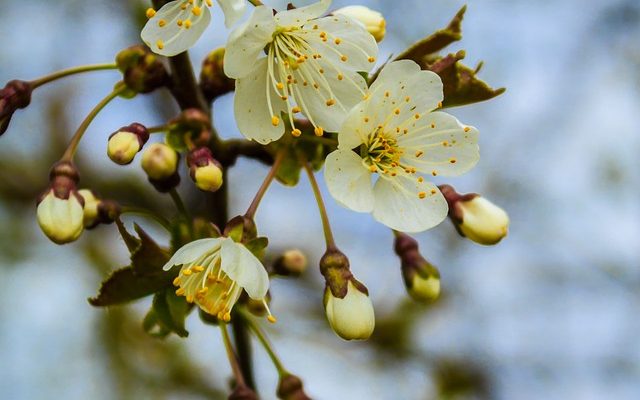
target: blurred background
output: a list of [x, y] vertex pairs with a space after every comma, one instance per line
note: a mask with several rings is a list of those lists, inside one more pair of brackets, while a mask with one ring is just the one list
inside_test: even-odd
[[[441, 301], [427, 308], [407, 301], [391, 233], [368, 215], [351, 213], [326, 197], [338, 243], [351, 260], [353, 271], [369, 287], [377, 312], [376, 334], [368, 343], [346, 343], [336, 337], [325, 322], [321, 299], [323, 282], [315, 267], [323, 249], [320, 219], [306, 178], [295, 188], [273, 185], [258, 214], [258, 229], [270, 239], [272, 255], [294, 246], [307, 252], [311, 266], [301, 280], [274, 280], [272, 308], [280, 321], [268, 331], [287, 368], [304, 379], [308, 393], [316, 399], [640, 399], [640, 163], [640, 2], [631, 0], [545, 0], [470, 0], [463, 27], [464, 39], [446, 50], [466, 49], [468, 66], [485, 60], [481, 78], [508, 91], [493, 101], [449, 110], [462, 121], [479, 127], [482, 160], [470, 174], [448, 181], [462, 192], [479, 192], [505, 208], [512, 218], [510, 235], [497, 247], [483, 247], [458, 238], [449, 222], [418, 236], [423, 254], [441, 269], [444, 292]], [[107, 71], [70, 78], [35, 91], [31, 107], [15, 114], [10, 129], [0, 140], [0, 398], [13, 399], [225, 399], [230, 372], [217, 330], [192, 315], [186, 323], [191, 335], [186, 340], [173, 336], [163, 341], [146, 336], [140, 325], [150, 298], [122, 307], [95, 309], [86, 302], [110, 270], [127, 264], [128, 253], [114, 226], [104, 226], [61, 248], [44, 239], [35, 222], [35, 196], [46, 186], [49, 167], [81, 120], [119, 78], [117, 72]], [[31, 79], [68, 66], [111, 61], [118, 50], [137, 42], [145, 1], [1, 0], [0, 5], [0, 83], [16, 78]], [[106, 138], [117, 128], [135, 121], [151, 126], [160, 124], [177, 110], [167, 94], [157, 93], [129, 101], [117, 100], [98, 116], [82, 144], [78, 161], [84, 184], [105, 196], [173, 211], [168, 198], [153, 191], [136, 162], [125, 168], [116, 166], [106, 158]], [[358, 1], [383, 12], [389, 25], [380, 60], [447, 24], [464, 2], [456, 0]], [[258, 162], [241, 160], [230, 173], [231, 215], [244, 211], [267, 171]], [[218, 8], [211, 25], [191, 53], [196, 69], [208, 51], [224, 44], [226, 35]], [[263, 399], [274, 399], [277, 376], [261, 347], [255, 347], [256, 376]], [[240, 137], [233, 120], [231, 95], [215, 103], [215, 124], [224, 137]], [[140, 223], [164, 244], [168, 237], [146, 220]], [[193, 202], [199, 202], [187, 178], [179, 190]], [[285, 1], [266, 1], [270, 5], [283, 8]], [[334, 8], [349, 5], [350, 1], [334, 1]]]

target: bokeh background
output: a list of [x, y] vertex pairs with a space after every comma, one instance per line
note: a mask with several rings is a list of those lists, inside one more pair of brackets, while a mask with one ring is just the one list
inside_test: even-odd
[[[355, 274], [368, 285], [377, 310], [377, 332], [369, 343], [346, 343], [335, 337], [324, 321], [321, 299], [322, 280], [315, 268], [323, 246], [320, 223], [307, 180], [294, 189], [273, 185], [258, 215], [259, 230], [270, 238], [272, 254], [294, 246], [307, 252], [311, 266], [301, 280], [278, 280], [273, 283], [273, 307], [280, 321], [268, 330], [287, 367], [304, 379], [310, 396], [320, 399], [640, 399], [640, 162], [640, 3], [634, 0], [505, 0], [471, 1], [463, 26], [464, 38], [449, 50], [467, 49], [467, 64], [486, 61], [480, 77], [496, 87], [507, 86], [507, 93], [489, 102], [451, 110], [460, 119], [481, 129], [481, 162], [469, 175], [449, 181], [462, 192], [479, 191], [508, 210], [512, 220], [510, 236], [497, 247], [483, 247], [458, 238], [449, 222], [418, 236], [423, 254], [442, 270], [443, 300], [427, 308], [407, 301], [389, 231], [365, 215], [351, 213], [326, 197], [339, 245], [350, 256]], [[35, 194], [45, 187], [48, 168], [61, 152], [66, 140], [92, 106], [110, 90], [118, 75], [109, 71], [71, 78], [36, 91], [31, 107], [16, 114], [9, 132], [0, 139], [0, 396], [4, 399], [183, 399], [224, 398], [229, 371], [217, 330], [202, 324], [195, 314], [188, 319], [189, 339], [154, 340], [143, 333], [140, 321], [151, 301], [143, 300], [126, 307], [94, 309], [86, 302], [108, 271], [127, 262], [127, 252], [112, 225], [86, 234], [77, 243], [58, 248], [43, 237], [35, 222]], [[110, 61], [118, 50], [137, 42], [141, 12], [149, 5], [145, 1], [1, 0], [0, 9], [0, 82], [16, 78], [30, 79], [66, 66]], [[135, 120], [154, 126], [176, 111], [167, 95], [159, 94], [114, 102], [92, 125], [81, 147], [82, 184], [97, 188], [101, 194], [174, 210], [167, 198], [152, 191], [136, 163], [124, 168], [111, 164], [105, 154], [107, 134]], [[380, 47], [385, 56], [444, 26], [464, 3], [458, 0], [358, 1], [385, 13], [389, 34]], [[255, 161], [240, 161], [231, 172], [231, 213], [244, 211], [267, 170]], [[209, 50], [224, 44], [225, 34], [219, 9], [210, 28], [191, 53], [196, 67]], [[277, 377], [262, 349], [255, 347], [256, 373], [263, 399], [273, 399]], [[216, 102], [216, 127], [226, 137], [239, 137], [232, 117], [231, 96]], [[140, 223], [163, 242], [168, 238], [147, 221]], [[194, 203], [187, 178], [180, 189]], [[266, 1], [282, 8], [284, 1]], [[335, 8], [349, 1], [334, 1]]]

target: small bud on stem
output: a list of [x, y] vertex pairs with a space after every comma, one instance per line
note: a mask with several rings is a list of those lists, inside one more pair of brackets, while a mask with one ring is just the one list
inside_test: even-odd
[[438, 186], [445, 197], [449, 206], [449, 216], [460, 235], [465, 237], [477, 243], [485, 245], [494, 245], [501, 241], [508, 233], [509, 218], [506, 212], [494, 204], [479, 195], [474, 193], [462, 195], [456, 192], [454, 188], [449, 185]]
[[149, 138], [149, 133], [147, 129], [144, 125], [137, 123], [132, 124], [121, 128], [109, 137], [107, 153], [110, 159], [114, 162], [120, 165], [126, 165], [131, 163], [136, 155], [142, 148]]
[[220, 96], [234, 90], [235, 86], [235, 80], [227, 77], [223, 69], [225, 49], [223, 47], [210, 52], [203, 62], [200, 77], [200, 87], [208, 101], [211, 101]]
[[403, 279], [408, 292], [414, 300], [425, 302], [435, 301], [440, 296], [440, 274], [436, 267], [431, 264], [420, 254], [417, 241], [411, 237], [403, 233], [396, 233], [395, 246], [395, 251], [401, 259], [401, 266]]
[[246, 385], [239, 385], [234, 388], [233, 392], [229, 395], [228, 400], [258, 400], [258, 397], [256, 393]]
[[216, 160], [214, 159], [210, 149], [206, 147], [202, 147], [192, 150], [187, 157], [187, 164], [189, 168], [190, 176], [196, 185], [200, 190], [214, 192], [221, 188], [223, 181], [223, 173], [221, 164]]
[[309, 396], [304, 392], [303, 383], [300, 378], [294, 375], [290, 374], [286, 374], [281, 377], [278, 384], [277, 393], [278, 398], [284, 400], [311, 400]]
[[26, 108], [30, 103], [33, 88], [29, 82], [17, 80], [9, 81], [4, 88], [0, 90], [0, 136], [7, 130], [11, 119], [16, 110]]
[[137, 93], [149, 93], [161, 87], [166, 86], [169, 81], [169, 76], [161, 60], [144, 46], [140, 45], [135, 45], [121, 51], [116, 57], [116, 63], [119, 69], [123, 74], [125, 83], [127, 87]]
[[386, 22], [382, 14], [367, 7], [358, 5], [348, 6], [337, 10], [332, 13], [335, 15], [343, 15], [353, 19], [359, 23], [374, 37], [377, 42], [381, 42], [384, 38], [386, 33]]
[[281, 256], [277, 258], [273, 265], [273, 269], [276, 274], [283, 276], [289, 276], [298, 277], [307, 269], [307, 259], [304, 253], [297, 249], [292, 249], [284, 252]]
[[180, 178], [177, 172], [177, 168], [179, 159], [179, 154], [169, 146], [159, 143], [154, 143], [145, 150], [143, 154], [141, 164], [148, 177], [149, 182], [153, 184], [157, 191], [164, 193], [169, 192], [179, 184]]

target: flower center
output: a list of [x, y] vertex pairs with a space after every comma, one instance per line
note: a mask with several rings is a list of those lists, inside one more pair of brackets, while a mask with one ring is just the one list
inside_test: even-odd
[[412, 168], [403, 166], [401, 162], [401, 158], [404, 153], [404, 149], [399, 146], [397, 139], [392, 135], [385, 134], [383, 127], [379, 127], [371, 133], [370, 133], [365, 143], [360, 146], [360, 154], [370, 171], [374, 173], [388, 174], [391, 176], [397, 176], [397, 168], [402, 168], [408, 173], [416, 172]]
[[189, 266], [183, 266], [178, 277], [173, 282], [174, 286], [180, 286], [176, 291], [177, 295], [186, 297], [187, 302], [191, 303], [195, 302], [204, 310], [208, 313], [215, 316], [219, 319], [228, 322], [231, 318], [230, 312], [232, 308], [241, 294], [242, 288], [227, 276], [220, 268], [220, 256], [215, 256], [208, 264], [208, 266], [201, 265]]

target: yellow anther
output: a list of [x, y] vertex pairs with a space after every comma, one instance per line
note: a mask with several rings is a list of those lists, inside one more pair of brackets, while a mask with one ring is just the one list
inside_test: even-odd
[[469, 128], [468, 126], [464, 128], [464, 132], [469, 132], [470, 130], [470, 126]]
[[223, 315], [223, 319], [225, 322], [229, 322], [231, 320], [231, 316], [229, 312], [227, 312]]
[[176, 290], [175, 293], [178, 296], [183, 296], [185, 294], [185, 290], [184, 288], [180, 288]]
[[280, 90], [284, 89], [284, 84], [280, 82], [279, 81], [276, 85], [276, 87]]
[[314, 130], [315, 135], [319, 137], [323, 136], [324, 132], [323, 128], [321, 127], [316, 127]]
[[156, 11], [152, 8], [148, 8], [146, 11], [146, 17], [150, 19], [156, 15]]
[[273, 316], [273, 315], [269, 315], [268, 314], [267, 319], [270, 323], [276, 323], [277, 321], [276, 317]]
[[384, 96], [388, 98], [390, 97], [390, 93], [389, 91], [385, 91]]
[[315, 89], [319, 89], [319, 84], [315, 83], [314, 82], [313, 86]]
[[341, 59], [341, 61], [345, 62], [349, 59], [348, 58], [346, 55], [342, 55], [340, 59]]
[[426, 196], [426, 192], [420, 192], [419, 191], [418, 196], [420, 199], [424, 199]]
[[343, 74], [338, 74], [337, 77], [338, 80], [341, 81], [345, 78], [344, 77]]
[[424, 182], [424, 178], [422, 177], [418, 177], [417, 181], [420, 183], [423, 183]]
[[202, 266], [195, 266], [191, 269], [196, 272], [200, 272], [204, 271], [205, 268]]
[[377, 60], [373, 57], [369, 57], [368, 60], [368, 62], [372, 63], [376, 61]]
[[186, 296], [186, 301], [189, 303], [193, 303], [194, 301], [195, 300], [193, 295], [190, 295]]
[[206, 287], [201, 288], [197, 293], [200, 295], [202, 295], [206, 294], [209, 288], [205, 286]]
[[180, 277], [176, 277], [173, 281], [173, 285], [175, 286], [179, 286], [180, 284]]
[[433, 129], [435, 129], [436, 126], [435, 123], [431, 123], [430, 127]]
[[186, 20], [184, 23], [184, 27], [187, 29], [191, 29], [189, 28], [193, 25], [192, 24], [191, 20]]
[[327, 34], [325, 34], [327, 33], [323, 31], [318, 35], [322, 38], [325, 38]]
[[377, 171], [377, 169], [375, 165], [370, 165], [369, 168], [370, 172], [372, 172], [372, 173]]
[[286, 96], [281, 96], [281, 99], [284, 101], [288, 100], [288, 97]]
[[438, 172], [435, 170], [434, 169], [431, 173], [433, 177], [434, 175], [434, 177], [438, 175]]
[[437, 108], [442, 108], [443, 104], [442, 102], [439, 102], [437, 106], [439, 107]]
[[422, 151], [416, 151], [415, 156], [416, 158], [420, 157], [425, 153]]
[[324, 70], [325, 69], [321, 68], [317, 71], [321, 74], [324, 74]]
[[206, 2], [207, 6], [212, 7], [213, 5], [212, 0], [206, 0]]
[[183, 275], [188, 276], [192, 275], [193, 271], [190, 269], [188, 268], [181, 271], [181, 272]]
[[278, 126], [280, 122], [280, 118], [276, 116], [273, 116], [271, 121], [273, 126]]
[[179, 19], [178, 19], [176, 23], [179, 27], [183, 26], [183, 21]]
[[302, 134], [301, 130], [300, 130], [296, 128], [297, 129], [293, 129], [292, 132], [291, 132], [294, 137], [298, 137]]
[[333, 106], [335, 104], [335, 100], [333, 99], [329, 99], [326, 101], [326, 105], [329, 106]]
[[458, 161], [454, 158], [453, 158], [448, 161], [452, 164], [454, 164]]
[[398, 108], [394, 110], [395, 115], [399, 115], [400, 113], [400, 109]]
[[164, 27], [166, 24], [166, 20], [162, 19], [161, 18], [158, 22], [158, 26], [160, 27]]
[[194, 6], [192, 10], [192, 13], [196, 16], [200, 16], [202, 12], [202, 9], [200, 7], [196, 6]]
[[156, 44], [158, 48], [158, 49], [162, 50], [164, 47], [164, 42], [162, 40], [158, 40]]
[[364, 122], [367, 123], [369, 122], [369, 118], [368, 117], [364, 117]]
[[432, 195], [434, 195], [438, 192], [434, 189], [430, 189], [432, 190], [430, 191]]
[[336, 38], [334, 42], [335, 42], [336, 45], [339, 45], [341, 43], [341, 39], [340, 38]]
[[414, 118], [417, 119], [415, 120], [420, 119], [420, 117], [421, 117], [419, 113], [416, 113], [414, 116]]
[[405, 99], [405, 100], [407, 103], [410, 102], [411, 99], [410, 96], [407, 96]]
[[319, 29], [319, 27], [317, 24], [313, 26], [314, 31], [315, 30]]
[[302, 111], [300, 107], [296, 106], [295, 105], [292, 109], [292, 113], [300, 113]]

